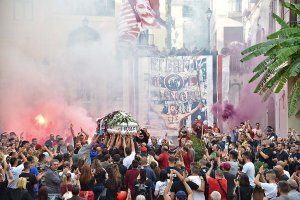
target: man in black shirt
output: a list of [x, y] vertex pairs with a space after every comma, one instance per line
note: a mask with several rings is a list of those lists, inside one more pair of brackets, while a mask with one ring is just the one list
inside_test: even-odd
[[[34, 188], [35, 188], [37, 183], [38, 183], [37, 179], [34, 174], [30, 173], [30, 167], [31, 169], [30, 162], [25, 162], [24, 164], [24, 168], [23, 172], [19, 175], [19, 177], [23, 177], [27, 179], [27, 182], [26, 187], [30, 195], [34, 198]], [[43, 175], [38, 175], [41, 176]], [[42, 174], [41, 172], [40, 174]]]
[[232, 174], [229, 173], [231, 166], [229, 163], [225, 162], [226, 163], [222, 163], [221, 167], [224, 172], [224, 176], [227, 181], [227, 200], [233, 200], [234, 196], [235, 183], [234, 181], [236, 177]]
[[257, 156], [259, 160], [260, 161], [268, 164], [268, 169], [272, 169], [273, 167], [273, 160], [272, 162], [273, 154], [273, 150], [274, 149], [270, 148], [268, 141], [262, 141], [262, 145], [257, 147]]
[[[173, 170], [173, 173], [177, 175], [178, 181], [174, 181], [172, 185], [170, 190], [171, 194], [171, 199], [175, 199], [175, 194], [179, 191], [184, 191], [187, 195], [187, 192], [183, 182], [181, 181], [183, 178], [182, 174], [180, 174], [184, 172], [184, 170], [182, 170], [179, 172], [175, 170]], [[191, 190], [200, 191], [201, 191], [201, 186], [200, 186], [195, 183], [191, 181], [190, 181], [186, 183], [190, 186]]]
[[296, 166], [300, 164], [300, 145], [292, 144], [291, 145], [289, 157], [289, 173], [292, 174], [294, 173]]
[[[166, 172], [167, 171], [169, 177], [171, 173], [171, 169], [172, 170], [180, 171], [180, 169], [178, 169], [175, 165], [176, 160], [174, 156], [169, 156], [168, 163], [169, 163], [169, 167], [165, 168]], [[173, 182], [179, 181], [178, 177], [175, 175], [173, 180], [175, 181]]]
[[288, 154], [285, 150], [285, 144], [283, 143], [279, 143], [277, 149], [276, 158], [273, 159], [275, 166], [278, 162], [279, 161], [283, 161], [285, 167], [284, 168], [286, 171], [287, 169], [288, 159], [289, 155]]

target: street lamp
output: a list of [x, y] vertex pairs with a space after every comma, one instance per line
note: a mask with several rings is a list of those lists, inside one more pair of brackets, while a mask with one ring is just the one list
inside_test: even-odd
[[208, 49], [210, 52], [210, 20], [212, 15], [212, 11], [209, 7], [208, 10], [206, 12], [208, 23]]

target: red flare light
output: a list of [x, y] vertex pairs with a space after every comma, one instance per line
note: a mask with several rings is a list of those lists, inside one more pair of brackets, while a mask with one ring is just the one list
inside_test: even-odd
[[35, 119], [37, 124], [41, 126], [45, 126], [47, 124], [47, 120], [45, 118], [42, 114], [40, 114], [36, 116]]

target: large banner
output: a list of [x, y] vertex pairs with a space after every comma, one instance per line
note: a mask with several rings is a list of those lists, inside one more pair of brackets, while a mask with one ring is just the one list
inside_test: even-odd
[[152, 58], [151, 62], [150, 83], [150, 100], [151, 110], [155, 112], [163, 121], [166, 129], [177, 130], [183, 125], [190, 127], [195, 120], [201, 120], [205, 124], [211, 124], [213, 121], [213, 117], [210, 113], [210, 109], [213, 103], [213, 78], [212, 71], [213, 67], [212, 56], [199, 56], [195, 57], [185, 56], [176, 56], [178, 57], [156, 58]]

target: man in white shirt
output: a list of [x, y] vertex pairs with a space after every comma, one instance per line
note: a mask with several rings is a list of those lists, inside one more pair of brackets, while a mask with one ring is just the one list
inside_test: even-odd
[[[135, 148], [132, 136], [131, 135], [130, 142], [130, 147], [126, 147], [125, 149], [125, 153], [126, 157], [123, 160], [123, 165], [128, 169], [134, 159], [136, 154], [135, 149]], [[123, 145], [126, 146], [126, 143], [124, 138], [123, 143]]]
[[[273, 198], [277, 196], [277, 191], [276, 176], [275, 172], [272, 170], [266, 172], [266, 177], [263, 176], [264, 171], [263, 164], [260, 168], [258, 173], [256, 177], [255, 178], [255, 184], [260, 187], [264, 190], [265, 196], [266, 197], [269, 199]], [[268, 182], [260, 182], [260, 179], [262, 176], [263, 180], [265, 180]]]
[[17, 190], [17, 182], [19, 178], [19, 176], [22, 172], [24, 168], [24, 162], [27, 162], [27, 160], [25, 156], [23, 154], [21, 149], [19, 154], [22, 158], [22, 164], [18, 165], [18, 159], [15, 157], [11, 158], [10, 160], [10, 164], [11, 166], [10, 171], [13, 177], [12, 178], [9, 182], [8, 186], [7, 187], [8, 191], [8, 195], [11, 196], [11, 192], [12, 194], [16, 188]]
[[193, 191], [194, 195], [194, 200], [205, 200], [204, 192], [205, 186], [205, 182], [202, 176], [199, 176], [200, 170], [200, 166], [197, 165], [199, 164], [193, 164], [191, 168], [191, 172], [192, 174], [188, 177], [189, 181], [191, 181], [199, 186], [198, 190], [197, 191]]
[[249, 179], [250, 184], [254, 189], [255, 185], [254, 181], [255, 177], [255, 167], [253, 163], [252, 163], [250, 158], [251, 156], [250, 152], [246, 151], [242, 154], [242, 157], [245, 163], [242, 169], [242, 173], [247, 174], [247, 175]]

